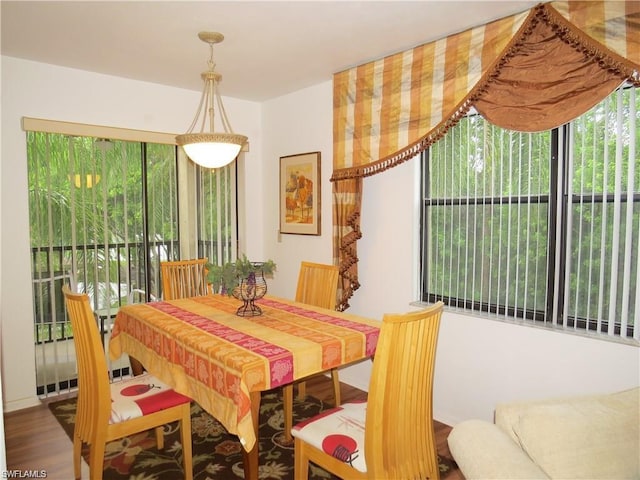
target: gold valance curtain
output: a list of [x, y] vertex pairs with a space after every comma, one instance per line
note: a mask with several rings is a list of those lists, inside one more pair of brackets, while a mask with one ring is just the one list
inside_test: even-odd
[[334, 262], [341, 266], [340, 309], [348, 308], [348, 300], [359, 286], [357, 270], [357, 241], [360, 237], [360, 212], [364, 177], [382, 172], [411, 158], [439, 139], [473, 106], [491, 122], [504, 128], [525, 131], [545, 130], [562, 124], [584, 113], [626, 80], [640, 86], [640, 2], [606, 1], [559, 1], [538, 5], [531, 10], [462, 32], [334, 75], [334, 168], [331, 180], [333, 184]]

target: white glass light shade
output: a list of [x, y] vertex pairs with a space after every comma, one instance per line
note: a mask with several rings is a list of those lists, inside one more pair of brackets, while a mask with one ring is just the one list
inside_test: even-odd
[[178, 135], [176, 138], [177, 143], [182, 146], [185, 152], [190, 159], [199, 165], [206, 168], [219, 168], [225, 166], [233, 161], [238, 155], [242, 146], [247, 140], [246, 136], [237, 134], [221, 133], [198, 133], [196, 134], [188, 134]]

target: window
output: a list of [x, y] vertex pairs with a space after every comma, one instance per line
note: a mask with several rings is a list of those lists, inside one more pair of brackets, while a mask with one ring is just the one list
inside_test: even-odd
[[234, 261], [237, 257], [237, 217], [237, 161], [223, 168], [209, 169], [197, 166], [198, 176], [198, 214], [197, 228], [198, 232], [198, 257], [207, 257], [210, 263], [220, 265]]
[[[39, 395], [58, 393], [74, 386], [76, 375], [72, 333], [65, 312], [61, 285], [68, 282], [89, 295], [106, 347], [112, 322], [121, 304], [161, 298], [160, 261], [179, 259], [186, 252], [208, 257], [211, 262], [229, 261], [235, 258], [237, 232], [236, 221], [236, 178], [234, 165], [216, 170], [200, 169], [183, 160], [179, 183], [176, 145], [141, 141], [109, 140], [95, 136], [73, 135], [52, 132], [51, 122], [35, 120], [35, 126], [50, 130], [44, 132], [27, 129], [27, 142], [31, 249], [34, 304], [37, 387]], [[120, 368], [128, 368], [128, 360], [122, 359], [111, 366], [114, 375], [120, 375]]]
[[179, 250], [175, 146], [32, 132], [27, 132], [32, 262], [35, 276], [61, 271], [71, 272], [80, 289], [90, 294], [94, 309], [116, 307], [125, 300], [130, 289], [142, 289], [154, 296], [159, 297], [159, 261], [175, 257]]
[[577, 331], [598, 333], [620, 338], [640, 339], [637, 304], [639, 299], [640, 173], [638, 158], [640, 151], [640, 96], [636, 88], [621, 88], [578, 119], [552, 131], [524, 133], [505, 130], [490, 124], [478, 115], [469, 115], [423, 154], [422, 271], [422, 300], [432, 302], [440, 299], [449, 305], [502, 317], [559, 326]]

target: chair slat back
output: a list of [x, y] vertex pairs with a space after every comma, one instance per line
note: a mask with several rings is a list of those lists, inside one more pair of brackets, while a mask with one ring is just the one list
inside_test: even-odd
[[180, 261], [172, 261], [160, 262], [163, 292], [162, 293], [163, 300], [170, 300], [204, 295], [208, 294], [207, 271], [206, 266], [207, 258], [202, 258]]
[[72, 327], [78, 370], [78, 402], [75, 426], [75, 434], [87, 443], [96, 438], [97, 429], [106, 429], [108, 425], [111, 405], [111, 398], [107, 364], [96, 320], [92, 311], [88, 294], [73, 293], [66, 284], [62, 288], [65, 299], [66, 308]]
[[437, 340], [443, 303], [439, 302], [425, 310], [404, 314], [384, 314], [375, 356], [369, 388], [365, 436], [365, 455], [367, 466], [368, 478], [437, 479], [439, 475], [432, 410], [433, 381]]
[[330, 309], [335, 309], [336, 305], [337, 288], [339, 273], [339, 266], [308, 262], [302, 261], [300, 269], [296, 292], [295, 300], [307, 304]]

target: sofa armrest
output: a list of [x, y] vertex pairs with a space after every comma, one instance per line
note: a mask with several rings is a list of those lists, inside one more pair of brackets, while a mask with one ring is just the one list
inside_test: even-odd
[[449, 449], [466, 480], [513, 480], [520, 479], [529, 480], [549, 478], [509, 436], [494, 424], [480, 420], [467, 420], [456, 425], [452, 430], [448, 438]]

